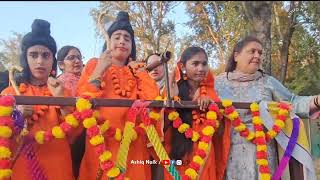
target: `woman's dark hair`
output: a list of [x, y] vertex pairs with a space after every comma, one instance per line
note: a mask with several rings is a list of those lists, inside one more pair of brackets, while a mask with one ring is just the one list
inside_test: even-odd
[[[57, 56], [57, 60], [58, 62], [62, 62], [68, 54], [70, 50], [74, 49], [78, 51], [80, 54], [81, 56], [81, 51], [79, 50], [80, 49], [74, 46], [67, 45], [65, 46], [64, 46], [58, 51]], [[61, 70], [61, 69], [59, 66], [60, 70]]]
[[[246, 36], [245, 38], [241, 40], [237, 43], [236, 43], [230, 56], [228, 60], [227, 65], [225, 71], [228, 75], [228, 73], [234, 71], [236, 68], [237, 63], [234, 58], [235, 53], [237, 52], [241, 52], [244, 47], [251, 42], [256, 42], [262, 45], [262, 42], [260, 40], [253, 36]], [[263, 72], [263, 71], [259, 69], [259, 71]]]
[[[173, 159], [183, 159], [184, 155], [188, 153], [192, 152], [193, 144], [191, 140], [186, 138], [184, 134], [179, 133], [177, 129], [173, 128], [171, 145], [172, 149], [170, 153], [170, 157]], [[181, 62], [185, 65], [188, 60], [189, 60], [195, 55], [199, 53], [204, 53], [206, 57], [206, 59], [208, 59], [207, 54], [204, 49], [203, 49], [199, 47], [187, 47], [189, 48], [185, 49], [181, 56]], [[181, 100], [188, 101], [193, 100], [189, 98], [189, 86], [188, 81], [181, 78], [177, 83], [179, 91], [178, 97], [179, 96]], [[192, 109], [188, 109], [184, 108], [185, 109], [178, 109], [177, 111], [179, 114], [183, 122], [189, 124], [191, 128], [192, 126]], [[183, 77], [183, 74], [180, 69], [180, 77]]]
[[[30, 68], [28, 64], [27, 57], [27, 50], [21, 52], [20, 57], [20, 66], [23, 68], [22, 73], [17, 73], [19, 74], [15, 76], [15, 79], [17, 83], [17, 85], [20, 85], [22, 83], [30, 83], [30, 79], [32, 74], [31, 73]], [[53, 59], [52, 70], [50, 70], [55, 72], [56, 73], [49, 76], [56, 77], [57, 67], [57, 60], [55, 56], [55, 54], [53, 54]]]

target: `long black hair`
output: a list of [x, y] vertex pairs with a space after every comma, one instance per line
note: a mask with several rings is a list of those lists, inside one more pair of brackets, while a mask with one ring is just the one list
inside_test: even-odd
[[[181, 134], [178, 130], [173, 128], [172, 135], [171, 147], [170, 157], [173, 159], [182, 159], [185, 155], [186, 154], [192, 152], [193, 148], [193, 144], [191, 140], [186, 138], [184, 134]], [[208, 59], [207, 55], [204, 49], [198, 47], [192, 46], [194, 47], [189, 47], [185, 49], [181, 56], [181, 61], [184, 66], [186, 66], [187, 61], [189, 60], [195, 55], [199, 53], [204, 53], [206, 57], [206, 59]], [[189, 91], [190, 87], [187, 80], [185, 80], [182, 78], [177, 83], [179, 91], [178, 97], [179, 96], [181, 100], [188, 101], [192, 100], [189, 96]], [[191, 128], [192, 126], [192, 109], [188, 109], [184, 108], [185, 109], [178, 109], [177, 111], [179, 114], [183, 122], [189, 124]], [[184, 77], [183, 76], [183, 74], [180, 69], [180, 77]]]
[[[242, 51], [244, 47], [248, 45], [248, 44], [252, 42], [256, 42], [262, 45], [262, 42], [257, 38], [253, 36], [246, 36], [245, 38], [241, 40], [237, 43], [235, 44], [232, 52], [228, 60], [226, 67], [225, 72], [227, 72], [227, 78], [229, 72], [233, 72], [236, 69], [237, 63], [234, 58], [235, 53], [238, 52], [238, 53]], [[259, 71], [263, 74], [265, 73], [260, 69], [257, 71]]]

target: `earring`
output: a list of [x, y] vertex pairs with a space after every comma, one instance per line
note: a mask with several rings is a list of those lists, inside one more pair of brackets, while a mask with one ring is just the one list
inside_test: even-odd
[[183, 75], [183, 79], [185, 80], [189, 79], [187, 77], [186, 70], [182, 70]]
[[50, 73], [50, 76], [55, 77], [56, 75], [56, 73], [53, 69]]

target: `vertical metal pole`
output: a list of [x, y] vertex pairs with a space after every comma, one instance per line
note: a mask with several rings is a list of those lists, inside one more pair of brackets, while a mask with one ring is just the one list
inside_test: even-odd
[[164, 66], [165, 74], [165, 84], [166, 88], [167, 102], [168, 102], [167, 107], [172, 107], [172, 104], [170, 91], [169, 76], [168, 66], [167, 61], [164, 61], [163, 66]]

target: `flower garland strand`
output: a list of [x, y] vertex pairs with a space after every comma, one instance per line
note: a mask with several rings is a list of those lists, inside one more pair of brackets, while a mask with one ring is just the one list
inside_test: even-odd
[[271, 139], [275, 138], [284, 126], [286, 118], [288, 117], [289, 113], [290, 106], [287, 104], [282, 102], [277, 104], [278, 112], [275, 122], [271, 130], [264, 134], [263, 127], [263, 120], [259, 116], [259, 106], [257, 103], [253, 103], [249, 106], [253, 116], [253, 120], [254, 128], [255, 132], [250, 131], [240, 118], [238, 113], [232, 105], [232, 101], [228, 100], [222, 100], [222, 104], [224, 108], [224, 112], [228, 119], [232, 121], [232, 125], [236, 128], [233, 128], [240, 133], [240, 135], [253, 143], [257, 145], [256, 160], [259, 166], [259, 170], [260, 178], [264, 180], [269, 180], [271, 175], [270, 174], [270, 169], [268, 165], [267, 154], [267, 142], [271, 142]]
[[277, 114], [275, 122], [271, 130], [268, 131], [266, 135], [266, 141], [269, 142], [276, 137], [283, 128], [285, 125], [285, 120], [289, 117], [289, 113], [290, 107], [289, 105], [283, 102], [279, 102], [281, 103], [275, 103], [277, 104], [278, 114]]
[[210, 146], [210, 142], [214, 133], [219, 126], [218, 116], [219, 112], [219, 107], [215, 104], [214, 103], [209, 106], [209, 110], [206, 115], [205, 125], [207, 125], [201, 130], [201, 134], [198, 132], [192, 129], [189, 124], [184, 123], [183, 124], [178, 112], [171, 110], [168, 115], [168, 119], [173, 122], [173, 127], [178, 129], [179, 133], [184, 133], [186, 137], [190, 139], [194, 142], [198, 142], [199, 141], [197, 150], [196, 150], [189, 168], [187, 168], [183, 176], [182, 177], [183, 180], [192, 179], [196, 179], [199, 175], [199, 171], [204, 164], [205, 162], [204, 158], [208, 155]]
[[259, 106], [257, 103], [253, 103], [250, 105], [250, 109], [253, 115], [253, 122], [255, 131], [255, 135], [254, 144], [256, 144], [256, 161], [259, 166], [259, 175], [262, 180], [270, 180], [271, 175], [270, 174], [270, 169], [268, 164], [267, 153], [267, 147], [265, 134], [263, 130], [263, 121], [259, 116]]
[[[156, 108], [151, 108], [151, 110], [148, 114], [148, 116], [145, 115], [143, 118], [143, 126], [142, 126], [145, 131], [147, 136], [155, 151], [160, 161], [170, 159], [170, 158], [164, 147], [161, 142], [160, 138], [155, 128], [154, 123], [158, 122], [159, 121], [161, 117], [160, 113], [160, 109]], [[179, 173], [176, 169], [174, 165], [171, 164], [170, 166], [166, 165], [164, 165], [170, 174], [174, 179], [175, 180], [180, 180], [181, 178], [180, 174]], [[159, 101], [163, 100], [161, 96], [158, 96], [154, 99]]]
[[15, 103], [14, 97], [10, 96], [3, 96], [1, 97], [0, 98], [0, 179], [7, 179], [11, 177], [12, 173], [12, 171], [10, 167], [10, 160], [12, 152], [10, 150], [10, 137], [12, 136], [13, 130], [13, 121], [11, 116], [13, 111], [13, 106]]
[[110, 151], [106, 150], [105, 146], [104, 137], [100, 134], [100, 130], [98, 125], [96, 119], [99, 115], [91, 110], [92, 106], [92, 105], [88, 99], [83, 98], [79, 98], [77, 101], [76, 106], [77, 110], [81, 113], [85, 112], [90, 111], [90, 116], [86, 117], [83, 121], [83, 125], [87, 130], [87, 134], [90, 139], [90, 144], [94, 146], [95, 147], [95, 151], [99, 158], [100, 163], [100, 167], [102, 170], [107, 172], [107, 176], [110, 178], [115, 178], [121, 175], [121, 173], [120, 168], [116, 167], [114, 162], [110, 160], [112, 156], [112, 154]]

